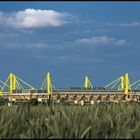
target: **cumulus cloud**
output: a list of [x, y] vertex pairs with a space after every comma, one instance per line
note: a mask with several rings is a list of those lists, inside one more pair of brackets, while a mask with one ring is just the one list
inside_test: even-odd
[[106, 36], [94, 36], [90, 38], [87, 38], [77, 39], [76, 42], [77, 43], [83, 44], [96, 46], [105, 45], [114, 45], [121, 46], [127, 44], [127, 41], [123, 39], [118, 40], [114, 38], [110, 38]]
[[0, 24], [1, 24], [17, 28], [31, 28], [48, 27], [56, 27], [61, 26], [69, 21], [72, 17], [73, 16], [65, 12], [58, 12], [53, 10], [49, 10], [33, 9], [28, 8], [23, 11], [19, 11], [12, 13], [9, 14], [0, 12]]
[[136, 21], [129, 23], [107, 23], [107, 25], [115, 26], [126, 27], [136, 27], [140, 26], [140, 22]]

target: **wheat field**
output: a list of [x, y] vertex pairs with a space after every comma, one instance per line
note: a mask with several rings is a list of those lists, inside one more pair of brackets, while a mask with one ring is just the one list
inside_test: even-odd
[[41, 104], [35, 105], [28, 103], [9, 106], [1, 104], [0, 109], [0, 138], [8, 138], [15, 139], [13, 138], [26, 139], [28, 138], [31, 139], [37, 138], [38, 139], [44, 138], [53, 139], [59, 138], [58, 139], [64, 138], [73, 139], [71, 138], [77, 139], [81, 138], [82, 139], [89, 139], [93, 138], [99, 139], [104, 138], [102, 139], [112, 138], [110, 139], [116, 138], [114, 139], [127, 138], [140, 138], [140, 104], [131, 102], [127, 103], [119, 102], [121, 103], [100, 103], [92, 105], [83, 105], [85, 106], [77, 105], [73, 105], [53, 104], [47, 105], [49, 104]]

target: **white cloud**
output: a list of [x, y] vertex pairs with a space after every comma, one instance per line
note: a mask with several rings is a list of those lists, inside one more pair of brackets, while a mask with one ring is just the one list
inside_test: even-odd
[[59, 12], [52, 10], [46, 10], [36, 9], [32, 9], [28, 8], [30, 9], [26, 9], [23, 11], [19, 11], [12, 13], [8, 14], [0, 12], [0, 24], [1, 24], [17, 28], [31, 28], [48, 27], [57, 27], [62, 25], [68, 22], [68, 21], [72, 16], [70, 14], [63, 12]]
[[126, 27], [136, 27], [140, 26], [140, 22], [136, 21], [129, 23], [107, 23], [107, 25], [115, 26]]
[[114, 45], [121, 46], [127, 44], [127, 41], [123, 39], [118, 40], [113, 38], [110, 38], [106, 36], [94, 36], [90, 38], [77, 39], [76, 42], [77, 43], [83, 44], [96, 46], [105, 45]]
[[6, 43], [0, 42], [0, 47], [11, 48], [16, 48], [14, 49], [21, 48], [26, 49], [24, 48], [29, 49], [44, 49], [48, 48], [48, 45], [43, 43]]

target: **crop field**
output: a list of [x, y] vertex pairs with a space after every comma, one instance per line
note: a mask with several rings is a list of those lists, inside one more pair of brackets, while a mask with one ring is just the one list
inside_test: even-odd
[[50, 138], [48, 139], [65, 138], [73, 139], [82, 138], [95, 138], [99, 139], [104, 138], [116, 138], [114, 139], [121, 138], [140, 138], [140, 104], [131, 102], [127, 103], [119, 102], [121, 103], [101, 103], [90, 105], [83, 105], [85, 106], [78, 105], [74, 105], [52, 104], [48, 105], [42, 104], [35, 105], [29, 104], [21, 104], [9, 106], [5, 105], [0, 105], [0, 138], [20, 138], [24, 139], [29, 138], [31, 139], [36, 138]]

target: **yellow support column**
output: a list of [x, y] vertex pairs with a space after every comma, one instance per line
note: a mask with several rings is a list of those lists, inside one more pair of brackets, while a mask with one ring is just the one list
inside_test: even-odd
[[47, 76], [47, 86], [48, 94], [51, 95], [52, 93], [52, 88], [51, 84], [50, 73], [48, 73]]
[[12, 93], [13, 87], [13, 74], [11, 72], [9, 77], [10, 83], [10, 95]]
[[88, 78], [88, 76], [85, 76], [84, 88], [88, 89], [93, 88], [93, 87]]
[[10, 83], [10, 93], [11, 95], [12, 91], [16, 89], [16, 76], [13, 74], [11, 72], [9, 77]]
[[121, 90], [124, 91], [124, 78], [125, 77], [121, 76]]
[[88, 76], [85, 76], [85, 80], [84, 87], [87, 89], [89, 87], [88, 80]]
[[129, 80], [128, 73], [126, 73], [125, 78], [125, 94], [128, 94], [129, 90]]
[[17, 76], [13, 75], [13, 90], [17, 89], [16, 88], [16, 77]]

